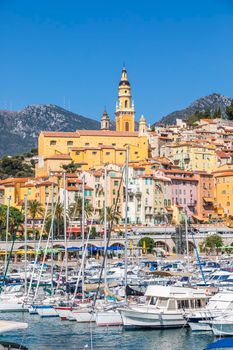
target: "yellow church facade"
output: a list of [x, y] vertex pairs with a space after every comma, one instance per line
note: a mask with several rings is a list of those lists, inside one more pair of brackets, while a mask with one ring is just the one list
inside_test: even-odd
[[116, 131], [110, 130], [110, 120], [105, 110], [101, 120], [101, 130], [78, 130], [75, 132], [41, 132], [38, 141], [38, 163], [36, 166], [36, 176], [49, 176], [51, 173], [62, 170], [62, 165], [73, 162], [79, 166], [81, 170], [86, 170], [109, 163], [120, 165], [125, 164], [126, 154], [126, 147], [128, 144], [129, 150], [129, 162], [137, 162], [147, 160], [149, 149], [147, 136], [145, 136], [145, 119], [139, 121], [139, 131], [135, 131], [135, 114], [134, 105], [131, 99], [131, 90], [127, 75], [126, 69], [124, 67], [118, 89], [118, 99], [116, 109]]

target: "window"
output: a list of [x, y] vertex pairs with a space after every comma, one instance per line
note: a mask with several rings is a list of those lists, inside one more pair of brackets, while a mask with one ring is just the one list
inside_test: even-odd
[[126, 122], [125, 125], [125, 131], [129, 131], [129, 122]]
[[125, 100], [125, 108], [129, 107], [128, 106], [128, 102], [129, 101]]
[[67, 141], [67, 146], [72, 146], [73, 145], [73, 141]]
[[146, 194], [149, 194], [149, 189], [146, 189]]
[[118, 186], [118, 181], [114, 181], [114, 186]]
[[31, 195], [32, 193], [32, 189], [30, 187], [28, 190], [28, 195]]
[[80, 155], [80, 151], [78, 151], [77, 150], [76, 155]]
[[137, 154], [138, 156], [138, 152], [137, 151], [134, 152], [136, 156]]
[[55, 140], [51, 140], [50, 143], [50, 145], [56, 145], [56, 141]]
[[98, 153], [95, 151], [92, 152], [93, 156], [94, 155]]
[[120, 155], [123, 155], [123, 152], [120, 152]]
[[89, 146], [90, 144], [89, 143], [85, 143], [85, 146]]
[[106, 155], [110, 155], [110, 152], [106, 152]]
[[230, 206], [230, 202], [229, 201], [225, 204], [228, 206]]
[[112, 192], [113, 194], [114, 196], [116, 192], [114, 188]]
[[104, 144], [102, 143], [98, 143], [99, 146], [102, 146]]
[[112, 146], [116, 146], [116, 143], [112, 143]]

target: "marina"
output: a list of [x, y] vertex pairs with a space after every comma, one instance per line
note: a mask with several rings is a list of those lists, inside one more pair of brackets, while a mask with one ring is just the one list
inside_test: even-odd
[[159, 349], [186, 350], [202, 350], [215, 339], [212, 334], [196, 334], [191, 332], [188, 328], [180, 329], [172, 329], [164, 331], [158, 330], [142, 331], [138, 330], [130, 331], [125, 331], [120, 327], [103, 327], [105, 328], [96, 327], [94, 324], [88, 325], [64, 321], [62, 323], [57, 319], [45, 319], [41, 320], [38, 316], [33, 317], [28, 314], [14, 314], [6, 317], [9, 319], [14, 319], [18, 321], [29, 323], [29, 328], [24, 332], [16, 332], [13, 334], [6, 334], [1, 336], [1, 341], [14, 341], [18, 343], [22, 343], [30, 349], [34, 350], [59, 349], [71, 349], [75, 350], [90, 349], [107, 349], [118, 350], [120, 345], [121, 349], [130, 350], [136, 349], [151, 350]]

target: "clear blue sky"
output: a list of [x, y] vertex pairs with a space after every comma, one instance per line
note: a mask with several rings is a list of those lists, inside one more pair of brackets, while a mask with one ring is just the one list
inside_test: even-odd
[[98, 0], [0, 0], [0, 37], [1, 41], [0, 70], [0, 109], [19, 109], [29, 104], [37, 104], [50, 103], [59, 105], [86, 116], [99, 119], [105, 106], [113, 119], [118, 84], [123, 63], [125, 63], [130, 81], [138, 119], [142, 112], [151, 123], [168, 113], [186, 106], [195, 99], [217, 91], [233, 98], [233, 0], [110, 0], [106, 1]]

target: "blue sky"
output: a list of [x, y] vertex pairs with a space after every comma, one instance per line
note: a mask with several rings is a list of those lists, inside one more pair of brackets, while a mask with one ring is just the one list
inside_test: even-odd
[[105, 106], [113, 119], [117, 93], [117, 88], [122, 67], [125, 62], [130, 81], [138, 119], [142, 112], [150, 123], [175, 110], [185, 107], [195, 99], [217, 91], [233, 98], [233, 0], [146, 0], [142, 1], [132, 0], [91, 1], [67, 0], [0, 0], [0, 37], [1, 41], [0, 72], [0, 109], [19, 109], [29, 104], [53, 103], [88, 117], [99, 119]]

